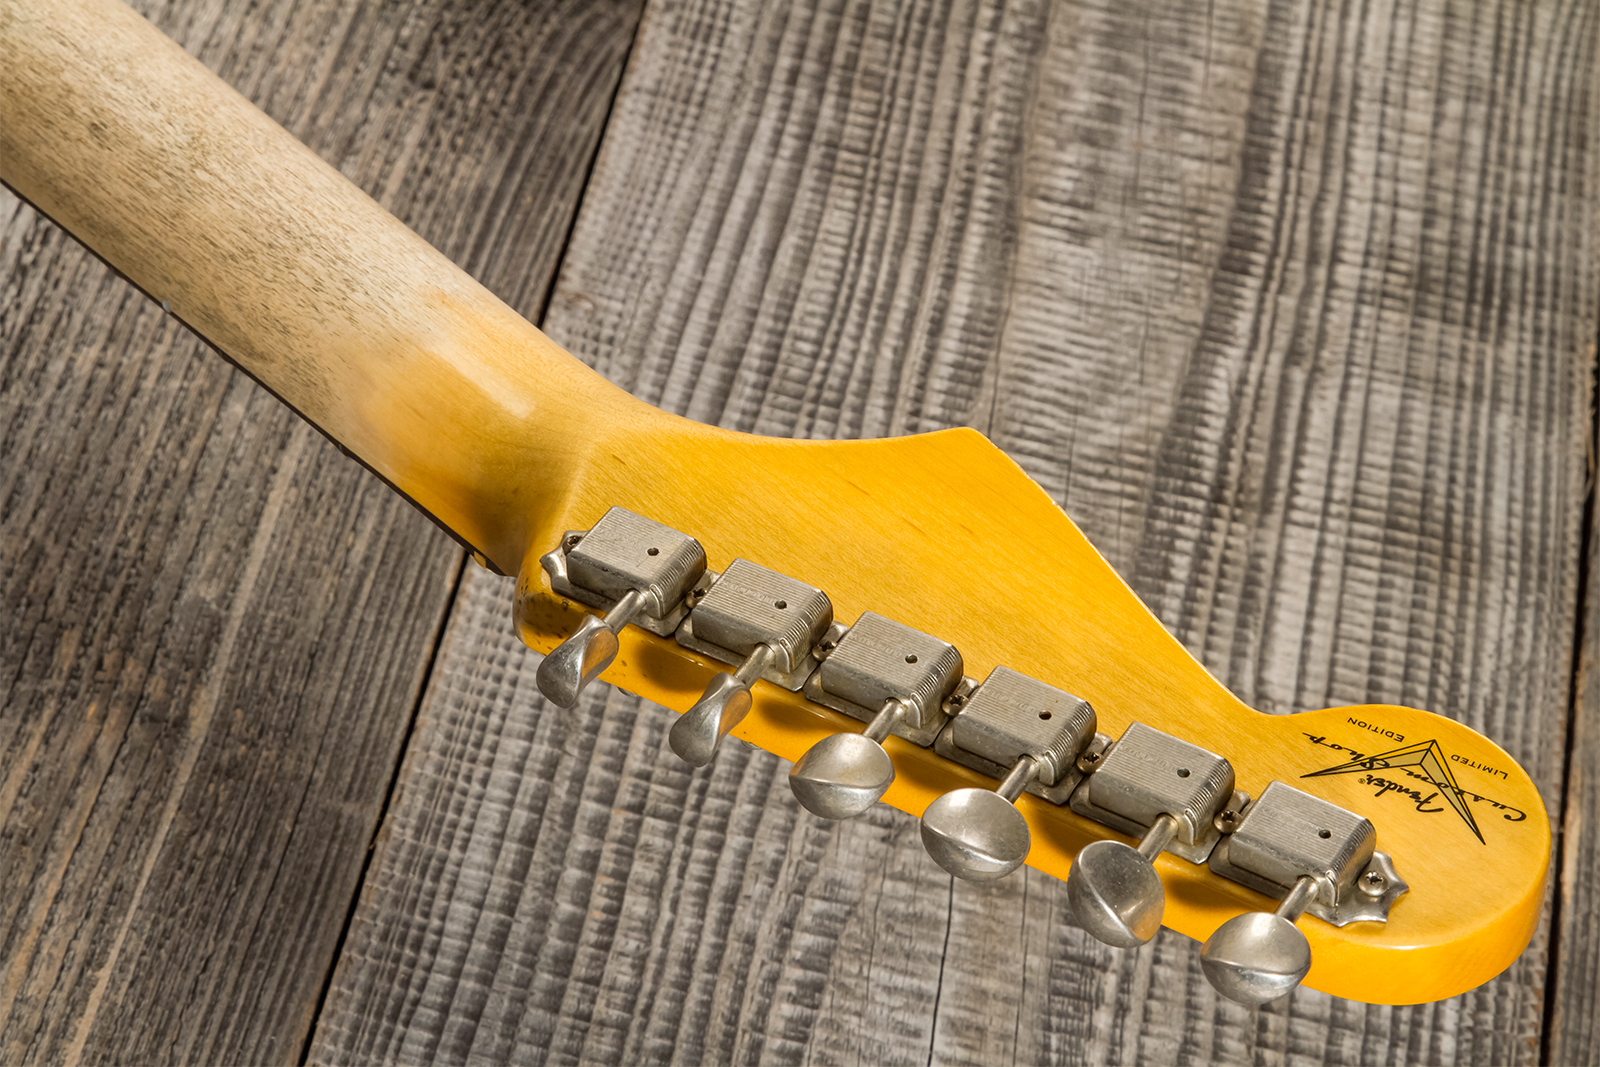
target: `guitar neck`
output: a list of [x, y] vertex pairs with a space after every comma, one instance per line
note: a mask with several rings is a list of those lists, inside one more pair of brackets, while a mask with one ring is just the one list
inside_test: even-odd
[[113, 0], [72, 0], [54, 5], [9, 5], [1, 45], [0, 177], [244, 370], [506, 574], [521, 568], [541, 502], [557, 500], [582, 456], [577, 444], [627, 421], [671, 419], [607, 383], [531, 325], [132, 10]]

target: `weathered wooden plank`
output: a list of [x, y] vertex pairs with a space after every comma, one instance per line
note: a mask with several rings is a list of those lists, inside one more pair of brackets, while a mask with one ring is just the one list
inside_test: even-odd
[[[0, 191], [0, 596], [0, 871], [0, 1058], [8, 1062], [283, 1062], [302, 1053], [462, 559], [434, 528], [35, 213]], [[197, 2], [150, 6], [153, 19], [436, 244], [534, 315], [552, 278], [639, 14], [635, 2], [557, 1], [529, 6], [430, 4], [382, 9], [356, 3], [280, 4], [228, 11]]]
[[[1596, 315], [1597, 13], [1587, 4], [1070, 3], [659, 0], [649, 8], [546, 325], [552, 334], [639, 396], [703, 420], [760, 432], [818, 437], [889, 434], [967, 423], [987, 430], [1056, 496], [1175, 632], [1244, 697], [1275, 712], [1365, 700], [1419, 704], [1465, 720], [1499, 740], [1559, 800]], [[1031, 873], [989, 888], [950, 884], [920, 853], [913, 821], [887, 811], [835, 827], [795, 812], [776, 761], [732, 747], [707, 772], [686, 773], [663, 746], [668, 716], [615, 693], [594, 694], [571, 716], [546, 709], [501, 622], [505, 585], [476, 574], [466, 583], [313, 1049], [314, 1061], [1161, 1062], [1531, 1062], [1538, 1054], [1544, 995], [1544, 934], [1508, 974], [1464, 998], [1417, 1008], [1375, 1008], [1306, 991], [1259, 1013], [1219, 1001], [1200, 977], [1190, 942], [1167, 934], [1139, 954], [1105, 949], [1074, 927], [1058, 883]]]
[[1600, 777], [1600, 633], [1600, 546], [1591, 535], [1589, 547], [1584, 636], [1577, 671], [1571, 735], [1568, 741], [1566, 799], [1558, 844], [1560, 864], [1551, 982], [1551, 1001], [1544, 1038], [1545, 1062], [1553, 1064], [1600, 1063], [1600, 938], [1595, 931], [1595, 915], [1600, 909]]

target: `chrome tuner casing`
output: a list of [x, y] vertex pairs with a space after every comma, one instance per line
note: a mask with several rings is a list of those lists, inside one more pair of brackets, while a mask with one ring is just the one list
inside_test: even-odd
[[1360, 921], [1386, 922], [1392, 903], [1410, 887], [1397, 874], [1389, 855], [1376, 849], [1376, 832], [1368, 819], [1276, 780], [1247, 808], [1236, 830], [1222, 839], [1208, 861], [1212, 872], [1274, 898], [1281, 898], [1303, 874], [1318, 877], [1322, 886], [1305, 908], [1310, 914], [1338, 927]]
[[1031, 845], [1031, 834], [1012, 801], [1026, 789], [1060, 804], [1082, 777], [1076, 759], [1094, 735], [1095, 717], [1091, 706], [1080, 698], [1005, 667], [996, 667], [981, 685], [971, 692], [935, 743], [935, 752], [1002, 781], [995, 790], [961, 789], [938, 798], [924, 812], [920, 836], [931, 856], [950, 873], [967, 879], [988, 880], [1006, 875], [1024, 862]]
[[886, 617], [868, 611], [840, 635], [802, 688], [807, 699], [865, 722], [871, 722], [888, 699], [904, 702], [907, 710], [890, 732], [925, 748], [931, 745], [949, 718], [942, 705], [962, 679], [963, 658], [953, 645]]
[[1040, 763], [1037, 773], [1023, 789], [1058, 804], [1066, 801], [1083, 776], [1076, 764], [1077, 756], [1094, 736], [1096, 715], [1087, 700], [1003, 666], [996, 667], [981, 685], [972, 687], [933, 746], [937, 754], [996, 779], [1004, 779], [1020, 755], [1034, 755]]
[[705, 576], [706, 556], [698, 541], [672, 528], [614, 506], [589, 531], [568, 531], [559, 547], [540, 559], [556, 593], [605, 612], [604, 617], [586, 616], [578, 630], [542, 660], [535, 679], [543, 695], [560, 706], [573, 707], [583, 689], [612, 662], [619, 648], [617, 633], [630, 622], [664, 637], [672, 634], [685, 615], [687, 598]]
[[1287, 994], [1302, 980], [1312, 964], [1309, 943], [1295, 924], [1305, 911], [1340, 926], [1352, 921], [1385, 921], [1392, 902], [1407, 890], [1387, 856], [1375, 850], [1376, 832], [1368, 819], [1275, 780], [1245, 812], [1236, 830], [1220, 842], [1208, 862], [1214, 872], [1282, 901], [1276, 913], [1247, 913], [1226, 922], [1201, 947], [1201, 963], [1208, 980], [1225, 996], [1245, 1004], [1262, 1004]]

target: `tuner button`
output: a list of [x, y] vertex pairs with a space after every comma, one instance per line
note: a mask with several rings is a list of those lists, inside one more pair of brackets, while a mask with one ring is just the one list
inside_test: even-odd
[[859, 734], [843, 733], [824, 738], [806, 752], [790, 770], [789, 779], [792, 791], [806, 809], [823, 818], [838, 820], [852, 817], [866, 811], [887, 791], [894, 778], [894, 766], [881, 745]]
[[669, 744], [677, 755], [692, 766], [703, 767], [710, 763], [723, 737], [747, 715], [752, 705], [751, 683], [775, 660], [776, 652], [770, 645], [761, 644], [730, 674], [719, 674], [712, 679], [695, 705], [682, 715], [669, 731]]
[[1248, 1006], [1258, 1006], [1280, 998], [1297, 986], [1309, 971], [1312, 962], [1309, 942], [1295, 924], [1314, 894], [1317, 880], [1307, 876], [1301, 877], [1275, 913], [1257, 912], [1240, 915], [1222, 925], [1204, 944], [1199, 952], [1203, 971], [1215, 990], [1230, 999]]
[[971, 787], [944, 794], [927, 807], [921, 822], [921, 836], [926, 850], [941, 867], [953, 875], [975, 881], [995, 880], [1012, 872], [1025, 861], [1032, 843], [1027, 823], [1012, 801], [1039, 772], [1039, 763], [1031, 756], [1022, 756], [995, 792]]
[[1116, 841], [1098, 841], [1087, 846], [1078, 853], [1066, 879], [1069, 902], [1083, 929], [1103, 942], [1117, 947], [1132, 948], [1148, 942], [1160, 927], [1164, 909], [1164, 890], [1151, 861], [1176, 835], [1177, 819], [1164, 814], [1148, 829], [1137, 849]]
[[546, 698], [564, 709], [575, 706], [582, 690], [613, 662], [619, 648], [617, 633], [645, 607], [645, 594], [639, 590], [631, 590], [623, 595], [604, 617], [586, 616], [576, 631], [543, 659], [536, 673], [537, 687]]
[[842, 733], [825, 738], [809, 749], [791, 769], [789, 779], [792, 791], [806, 809], [821, 817], [836, 820], [855, 816], [870, 808], [888, 789], [895, 777], [894, 765], [880, 742], [906, 712], [906, 705], [896, 698], [887, 701], [862, 734]]

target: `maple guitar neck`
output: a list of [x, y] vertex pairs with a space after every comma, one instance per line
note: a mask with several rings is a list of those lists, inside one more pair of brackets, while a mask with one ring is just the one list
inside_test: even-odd
[[90, 1], [4, 7], [4, 125], [0, 129], [0, 174], [13, 189], [58, 222], [226, 356], [506, 573], [517, 573], [529, 539], [528, 515], [542, 501], [558, 500], [581, 457], [573, 442], [639, 418], [670, 420], [588, 370], [124, 4]]
[[[664, 414], [609, 384], [534, 328], [132, 11], [113, 1], [75, 0], [40, 7], [7, 1], [0, 13], [0, 177], [503, 573], [517, 575], [516, 625], [529, 646], [548, 653], [587, 617], [548, 581], [538, 559], [617, 504], [695, 536], [716, 571], [742, 556], [825, 590], [841, 623], [873, 611], [955, 644], [975, 679], [1002, 665], [1088, 699], [1111, 738], [1137, 720], [1227, 756], [1239, 787], [1256, 798], [1276, 779], [1367, 817], [1410, 888], [1384, 923], [1301, 923], [1315, 955], [1307, 985], [1369, 1002], [1412, 1003], [1458, 994], [1501, 972], [1530, 940], [1543, 901], [1550, 828], [1536, 785], [1508, 755], [1469, 728], [1427, 712], [1383, 705], [1266, 717], [1242, 705], [1171, 638], [1046, 495], [991, 444], [970, 429], [870, 442], [787, 442], [736, 434]], [[681, 712], [723, 666], [666, 638], [627, 626], [606, 679]], [[1271, 910], [1276, 902], [1168, 852], [1154, 859], [1166, 891], [1165, 925], [1202, 939], [1242, 911]], [[789, 759], [860, 723], [779, 686], [756, 685], [753, 706], [733, 733]], [[994, 786], [994, 780], [893, 735], [883, 741], [898, 774], [883, 800], [918, 816], [952, 788]], [[1114, 833], [1064, 806], [1025, 794], [1016, 799], [1033, 837], [1028, 864], [1065, 877], [1078, 850]]]

